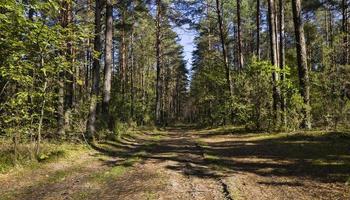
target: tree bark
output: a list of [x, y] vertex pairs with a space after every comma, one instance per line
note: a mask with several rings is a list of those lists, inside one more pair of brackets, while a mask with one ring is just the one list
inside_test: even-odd
[[[285, 15], [284, 0], [279, 0], [279, 45], [279, 62], [280, 68], [282, 71], [282, 73], [280, 73], [282, 84], [285, 79], [285, 74], [283, 71], [285, 67]], [[281, 102], [282, 118], [282, 122], [284, 127], [288, 126], [287, 125], [286, 105], [286, 101], [284, 89], [281, 93]]]
[[93, 64], [93, 78], [92, 93], [91, 97], [90, 108], [89, 117], [87, 125], [87, 136], [90, 141], [93, 141], [96, 129], [95, 125], [96, 119], [97, 100], [99, 95], [100, 69], [101, 47], [101, 35], [100, 37], [101, 31], [101, 0], [96, 0], [95, 11], [95, 28], [94, 47], [94, 51], [99, 53], [99, 55], [94, 57]]
[[121, 19], [122, 21], [121, 33], [120, 50], [120, 60], [119, 58], [120, 64], [119, 62], [120, 68], [120, 86], [123, 102], [125, 98], [126, 81], [127, 65], [127, 53], [126, 34], [126, 23], [125, 19], [126, 15], [126, 9], [124, 6], [121, 11], [120, 11], [122, 15]]
[[[58, 76], [58, 84], [59, 88], [58, 91], [58, 106], [57, 110], [58, 114], [57, 124], [58, 126], [57, 133], [59, 137], [61, 137], [65, 134], [66, 126], [66, 121], [67, 109], [69, 109], [68, 105], [72, 102], [71, 101], [70, 95], [72, 92], [68, 86], [70, 85], [66, 83], [66, 78], [70, 78], [65, 71], [65, 69], [61, 69]], [[62, 1], [61, 4], [62, 9], [60, 11], [60, 24], [63, 29], [66, 29], [71, 21], [70, 5], [68, 1]], [[70, 42], [68, 40], [66, 43], [65, 49], [60, 53], [68, 60], [70, 60], [71, 48]]]
[[130, 85], [131, 100], [130, 115], [132, 120], [134, 119], [135, 101], [135, 85], [134, 81], [135, 65], [134, 46], [134, 32], [132, 29], [131, 38], [131, 48], [130, 52], [131, 56], [130, 71], [130, 81], [131, 87]]
[[343, 42], [344, 47], [343, 53], [342, 64], [345, 65], [349, 63], [348, 60], [348, 29], [348, 5], [347, 0], [342, 0], [342, 24]]
[[107, 119], [107, 122], [109, 119], [109, 106], [111, 97], [111, 93], [112, 67], [112, 59], [113, 37], [113, 7], [112, 2], [111, 0], [107, 0], [106, 3], [106, 19], [105, 40], [105, 61], [104, 74], [103, 95], [102, 112]]
[[225, 69], [226, 80], [228, 89], [229, 90], [230, 98], [231, 98], [233, 94], [231, 82], [231, 78], [229, 66], [228, 61], [227, 48], [224, 30], [222, 15], [221, 6], [222, 6], [220, 0], [216, 0], [216, 9], [218, 20], [220, 35], [220, 39], [222, 48], [222, 52]]
[[156, 118], [156, 124], [159, 125], [161, 124], [161, 77], [161, 60], [160, 56], [161, 52], [161, 16], [161, 0], [157, 0], [157, 8], [156, 27], [156, 106], [155, 110]]
[[[65, 83], [65, 99], [64, 103], [65, 103], [64, 113], [65, 129], [67, 129], [70, 127], [71, 115], [72, 111], [75, 101], [74, 102], [75, 90], [75, 82], [73, 73], [75, 72], [74, 65], [73, 45], [71, 39], [68, 39], [66, 45], [66, 60], [69, 61], [69, 68], [70, 69], [65, 72], [65, 77], [67, 81]], [[63, 3], [64, 15], [65, 19], [65, 23], [64, 27], [68, 29], [70, 34], [72, 34], [72, 30], [70, 28], [69, 30], [69, 25], [73, 23], [73, 16], [72, 3], [74, 3], [70, 0], [65, 0]]]
[[244, 66], [244, 60], [242, 44], [242, 38], [241, 21], [241, 0], [237, 0], [237, 6], [236, 4], [237, 10], [237, 29], [238, 37], [237, 35], [238, 51], [238, 59], [239, 69], [242, 70]]
[[[274, 67], [279, 65], [278, 60], [278, 56], [277, 51], [278, 53], [277, 46], [277, 41], [276, 30], [275, 1], [273, 0], [268, 0], [268, 5], [269, 25], [270, 46], [271, 56], [270, 54], [271, 59], [271, 63]], [[280, 90], [278, 86], [279, 76], [279, 75], [275, 70], [272, 74], [273, 84], [273, 103], [274, 117], [276, 121], [276, 123], [277, 127], [279, 123], [279, 119], [280, 95]]]
[[256, 9], [256, 55], [258, 60], [260, 60], [260, 0], [257, 0]]
[[304, 113], [303, 120], [301, 126], [302, 128], [311, 129], [311, 125], [310, 104], [310, 84], [308, 72], [307, 59], [306, 43], [305, 42], [304, 29], [302, 21], [301, 4], [300, 0], [292, 0], [293, 17], [295, 33], [296, 44], [297, 56], [298, 68], [298, 72], [300, 88], [300, 93], [303, 99], [305, 105], [303, 109], [303, 115]]

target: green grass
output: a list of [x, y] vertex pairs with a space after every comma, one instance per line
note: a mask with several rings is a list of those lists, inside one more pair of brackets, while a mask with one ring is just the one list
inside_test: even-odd
[[149, 191], [146, 191], [145, 194], [145, 199], [148, 200], [156, 200], [157, 199], [157, 195], [153, 192]]
[[221, 158], [218, 156], [212, 155], [205, 153], [204, 156], [205, 160], [211, 163], [217, 163], [221, 161]]
[[49, 183], [55, 183], [57, 182], [64, 181], [66, 177], [73, 173], [72, 171], [63, 170], [59, 170], [54, 173], [50, 175], [49, 174], [47, 179], [46, 179], [44, 184]]
[[89, 199], [89, 198], [93, 193], [93, 191], [80, 191], [76, 193], [75, 192], [72, 196], [72, 199], [77, 200], [84, 200]]
[[158, 135], [154, 135], [150, 136], [150, 140], [155, 141], [160, 141], [163, 137], [164, 139], [164, 135], [156, 134]]
[[[298, 166], [298, 173], [304, 173], [303, 176], [310, 176], [325, 179], [335, 180], [350, 185], [350, 156], [349, 152], [350, 148], [350, 132], [346, 131], [340, 132], [334, 132], [318, 130], [306, 131], [301, 131], [289, 133], [253, 133], [239, 128], [235, 129], [231, 127], [223, 127], [199, 131], [202, 137], [196, 141], [205, 149], [210, 150], [210, 155], [205, 154], [205, 159], [218, 170], [230, 169], [232, 163], [226, 163], [227, 158], [222, 155], [223, 154], [229, 158], [237, 156], [251, 157], [255, 158], [268, 159], [272, 157], [276, 159], [286, 160]], [[274, 169], [272, 173], [283, 174], [294, 173], [292, 168], [288, 168], [287, 165], [281, 165]], [[226, 144], [228, 149], [227, 153], [222, 150], [216, 151], [211, 145], [222, 142], [223, 137]], [[263, 170], [264, 163], [253, 163], [252, 166], [260, 165]], [[230, 142], [232, 145], [232, 154], [230, 154]], [[241, 161], [246, 165], [250, 165], [249, 162]], [[240, 144], [239, 149], [234, 145]]]
[[84, 145], [72, 144], [65, 143], [61, 144], [45, 142], [41, 143], [41, 152], [37, 160], [34, 155], [33, 144], [20, 144], [18, 147], [18, 156], [15, 161], [14, 154], [13, 146], [11, 141], [3, 141], [0, 145], [0, 173], [6, 173], [16, 168], [37, 168], [41, 163], [54, 162], [60, 160], [58, 159], [67, 158], [76, 155], [80, 154], [82, 151], [86, 151], [88, 149]]
[[265, 140], [276, 140], [295, 141], [301, 140], [306, 141], [333, 141], [337, 142], [341, 141], [348, 140], [350, 141], [350, 132], [337, 132], [317, 131], [299, 131], [301, 132], [285, 133], [267, 133], [251, 134], [251, 136], [250, 140], [254, 141]]
[[350, 175], [349, 177], [345, 184], [350, 187]]
[[142, 150], [143, 151], [140, 151], [134, 154], [134, 156], [139, 157], [144, 157], [148, 156], [148, 153], [146, 151]]
[[128, 167], [127, 167], [123, 165], [119, 165], [114, 167], [106, 171], [100, 172], [95, 173], [91, 175], [91, 180], [94, 181], [101, 183], [117, 178], [123, 175], [128, 171]]

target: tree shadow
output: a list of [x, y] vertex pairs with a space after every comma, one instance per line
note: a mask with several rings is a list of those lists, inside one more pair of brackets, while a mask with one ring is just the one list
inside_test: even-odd
[[[141, 161], [153, 160], [156, 162], [165, 162], [172, 161], [167, 166], [168, 169], [180, 172], [186, 175], [204, 178], [216, 178], [231, 175], [237, 173], [249, 172], [262, 176], [274, 176], [304, 178], [308, 178], [322, 182], [339, 182], [344, 183], [350, 175], [350, 138], [346, 133], [341, 136], [337, 137], [337, 133], [328, 133], [319, 137], [300, 135], [296, 134], [290, 137], [260, 139], [255, 141], [245, 140], [244, 137], [251, 138], [251, 132], [245, 132], [241, 129], [226, 131], [222, 131], [206, 133], [196, 133], [197, 130], [190, 127], [178, 127], [174, 128], [167, 128], [168, 133], [167, 136], [156, 141], [152, 139], [152, 133], [146, 133], [130, 138], [125, 138], [117, 142], [108, 141], [92, 147], [102, 154], [114, 157], [118, 157], [124, 160], [137, 157]], [[228, 135], [233, 137], [223, 142], [214, 140], [209, 143], [198, 145], [198, 140], [203, 139], [207, 139], [215, 135]], [[121, 161], [109, 162], [105, 163], [109, 165], [117, 165]], [[243, 136], [238, 141], [234, 138], [238, 136]], [[279, 183], [282, 184], [291, 184], [298, 187], [298, 184], [286, 183]], [[265, 183], [261, 182], [260, 184], [279, 184], [277, 183]], [[193, 137], [188, 137], [191, 132]]]

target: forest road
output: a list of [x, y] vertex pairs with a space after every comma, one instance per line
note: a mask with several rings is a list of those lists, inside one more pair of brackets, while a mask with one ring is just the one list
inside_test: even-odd
[[46, 164], [39, 168], [0, 176], [0, 199], [107, 199], [138, 200], [149, 199], [186, 200], [190, 199], [201, 200], [227, 200], [246, 199], [250, 200], [319, 199], [350, 199], [350, 188], [342, 183], [335, 180], [319, 178], [315, 175], [307, 173], [307, 161], [286, 156], [286, 152], [284, 152], [276, 146], [282, 144], [260, 143], [251, 141], [252, 135], [240, 132], [222, 133], [215, 133], [205, 130], [198, 130], [182, 127], [174, 127], [163, 131], [151, 132], [147, 131], [124, 138], [118, 142], [104, 142], [78, 156]]

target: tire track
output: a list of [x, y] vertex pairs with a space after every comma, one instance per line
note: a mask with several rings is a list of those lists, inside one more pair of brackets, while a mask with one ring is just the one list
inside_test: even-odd
[[[215, 178], [218, 183], [222, 189], [221, 192], [225, 198], [225, 200], [233, 200], [232, 196], [229, 190], [229, 187], [221, 177], [217, 177]], [[199, 143], [194, 141], [195, 145], [195, 148], [200, 152], [201, 160], [202, 158], [205, 163], [205, 154], [204, 150], [199, 144]]]

